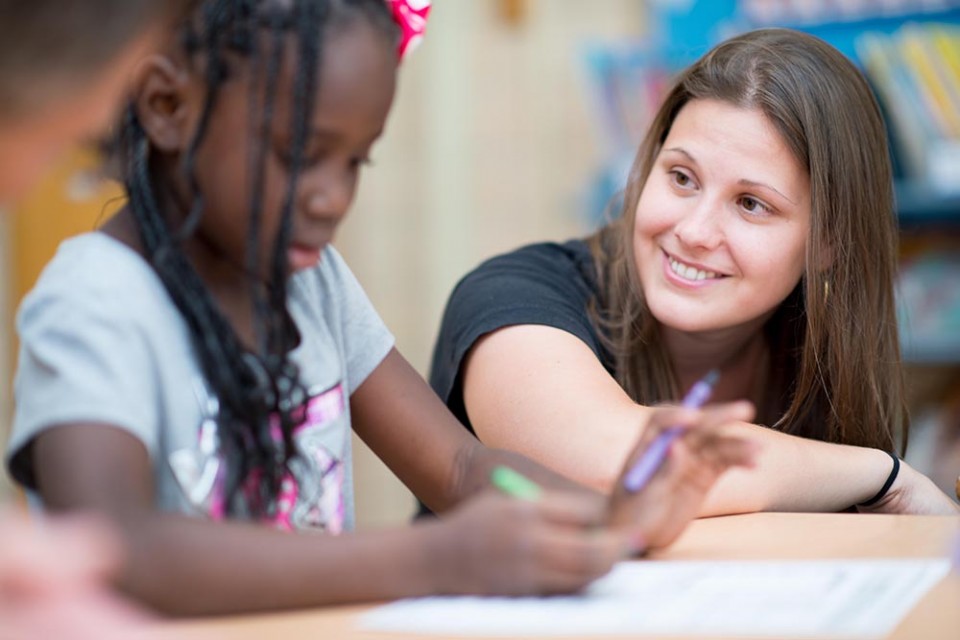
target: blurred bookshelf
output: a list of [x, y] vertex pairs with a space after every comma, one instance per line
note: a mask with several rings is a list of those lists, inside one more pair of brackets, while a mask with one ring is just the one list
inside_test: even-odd
[[599, 224], [609, 213], [618, 188], [623, 187], [635, 150], [673, 74], [688, 65], [721, 40], [755, 27], [778, 26], [806, 31], [831, 43], [856, 63], [868, 76], [886, 117], [894, 168], [897, 214], [903, 238], [898, 290], [898, 309], [904, 360], [919, 365], [960, 364], [960, 0], [646, 0], [648, 19], [647, 34], [642, 42], [591, 45], [585, 57], [605, 161], [593, 182], [588, 198], [591, 224]]
[[960, 193], [933, 193], [925, 183], [919, 180], [897, 179], [894, 184], [897, 206], [897, 213], [901, 229], [906, 233], [926, 230], [935, 227], [947, 233], [960, 232]]
[[917, 364], [956, 364], [960, 361], [960, 304], [960, 257], [956, 249], [930, 243], [902, 256], [898, 281], [898, 319], [901, 330], [901, 344], [905, 361]]

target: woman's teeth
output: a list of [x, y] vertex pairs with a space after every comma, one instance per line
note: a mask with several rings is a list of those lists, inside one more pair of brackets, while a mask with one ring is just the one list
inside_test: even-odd
[[714, 272], [710, 271], [699, 270], [694, 267], [684, 264], [671, 257], [668, 257], [671, 270], [679, 276], [688, 280], [700, 280], [717, 278], [718, 274]]

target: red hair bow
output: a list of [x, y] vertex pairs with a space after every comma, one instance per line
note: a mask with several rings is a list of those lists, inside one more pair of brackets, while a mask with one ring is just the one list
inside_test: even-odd
[[431, 0], [386, 0], [396, 22], [401, 28], [402, 34], [398, 50], [398, 54], [401, 60], [410, 51], [414, 49], [422, 40], [431, 6]]

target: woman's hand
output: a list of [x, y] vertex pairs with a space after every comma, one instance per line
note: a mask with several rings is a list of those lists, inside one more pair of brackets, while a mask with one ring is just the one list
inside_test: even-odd
[[[629, 534], [643, 543], [637, 550], [664, 547], [676, 539], [691, 520], [697, 517], [705, 497], [719, 477], [729, 468], [735, 466], [751, 467], [758, 448], [753, 442], [724, 434], [722, 427], [733, 423], [748, 422], [754, 417], [753, 404], [744, 401], [710, 406], [703, 409], [661, 408], [655, 411], [636, 447], [629, 457], [612, 496], [610, 506], [610, 526], [627, 530]], [[635, 494], [624, 488], [624, 478], [662, 432], [678, 425], [686, 430], [673, 441], [662, 464], [646, 485]]]
[[914, 514], [919, 515], [960, 515], [960, 505], [944, 493], [927, 477], [902, 461], [895, 482], [882, 499], [869, 507], [858, 507], [859, 512], [870, 513]]
[[443, 593], [506, 595], [550, 594], [577, 591], [609, 571], [615, 563], [628, 555], [630, 544], [623, 530], [608, 530], [605, 526], [607, 507], [606, 500], [600, 495], [546, 491], [536, 500], [512, 498], [488, 491], [455, 508], [436, 525], [435, 545], [430, 551], [431, 571], [437, 572], [437, 591]]

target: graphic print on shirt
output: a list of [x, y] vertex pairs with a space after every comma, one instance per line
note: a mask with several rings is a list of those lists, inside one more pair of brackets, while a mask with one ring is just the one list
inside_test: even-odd
[[[293, 438], [296, 451], [289, 463], [289, 469], [283, 478], [275, 513], [267, 520], [281, 530], [310, 530], [336, 534], [343, 531], [345, 516], [343, 489], [345, 478], [344, 460], [349, 444], [349, 429], [343, 385], [339, 383], [326, 390], [310, 390], [303, 421], [294, 429]], [[222, 520], [226, 515], [224, 468], [217, 431], [218, 402], [199, 378], [195, 389], [202, 416], [196, 444], [192, 448], [176, 450], [170, 454], [168, 461], [179, 486], [191, 507], [214, 520]], [[254, 470], [241, 489], [243, 500], [250, 506], [255, 500], [259, 470]], [[279, 416], [273, 415], [270, 421], [274, 439], [280, 441]]]
[[213, 516], [218, 520], [225, 512], [223, 502], [215, 501], [218, 492], [213, 489], [222, 482], [222, 466], [219, 451], [219, 438], [217, 432], [217, 417], [219, 413], [219, 402], [215, 396], [210, 393], [202, 379], [198, 377], [193, 379], [193, 390], [201, 409], [202, 420], [198, 430], [198, 440], [196, 448], [176, 450], [169, 457], [169, 463], [178, 484], [190, 504], [199, 511]]

